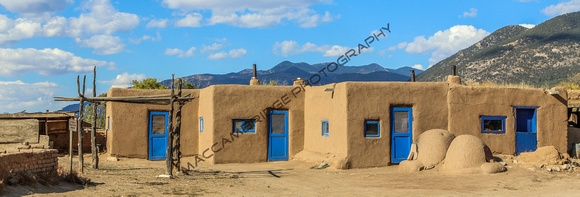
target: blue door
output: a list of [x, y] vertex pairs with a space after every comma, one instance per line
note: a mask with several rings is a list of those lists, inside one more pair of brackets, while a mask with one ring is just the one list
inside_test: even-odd
[[150, 112], [149, 123], [149, 160], [165, 160], [167, 155], [168, 129], [167, 131], [168, 119], [168, 112]]
[[404, 160], [406, 160], [410, 152], [412, 141], [412, 120], [413, 122], [412, 113], [412, 107], [392, 107], [391, 110], [391, 163], [399, 163]]
[[523, 152], [528, 152], [537, 150], [537, 143], [536, 120], [536, 111], [535, 107], [515, 107], [515, 118], [516, 126], [515, 124], [516, 136], [516, 156]]
[[269, 116], [269, 137], [268, 160], [273, 161], [288, 160], [288, 111], [270, 111]]

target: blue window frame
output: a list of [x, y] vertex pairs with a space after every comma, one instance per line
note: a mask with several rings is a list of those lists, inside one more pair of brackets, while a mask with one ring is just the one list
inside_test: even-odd
[[375, 120], [368, 120], [366, 121], [365, 122], [365, 137], [380, 137], [380, 126], [379, 121]]
[[255, 133], [255, 120], [253, 119], [234, 119], [233, 122], [233, 132], [236, 133]]
[[203, 117], [200, 117], [200, 132], [203, 132], [204, 130], [204, 121]]
[[505, 122], [506, 116], [481, 116], [481, 127], [482, 133], [505, 133]]
[[322, 136], [329, 136], [329, 122], [327, 119], [326, 121], [322, 121], [321, 127], [322, 129]]

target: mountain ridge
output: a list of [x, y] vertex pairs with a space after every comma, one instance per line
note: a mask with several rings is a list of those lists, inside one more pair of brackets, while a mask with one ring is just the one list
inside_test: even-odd
[[552, 86], [580, 71], [577, 65], [580, 61], [580, 16], [580, 12], [576, 12], [557, 16], [529, 29], [518, 25], [513, 25], [502, 27], [473, 45], [456, 53], [432, 66], [417, 77], [417, 81], [438, 81], [444, 79], [445, 75], [451, 74], [451, 66], [457, 66], [457, 74], [467, 81], [476, 82], [517, 83], [524, 83], [537, 86]]
[[[340, 66], [333, 72], [326, 71], [327, 77], [323, 77], [319, 85], [349, 81], [410, 81], [410, 74], [409, 70], [414, 69], [416, 74], [421, 74], [422, 70], [406, 66], [396, 69], [391, 69], [385, 68], [375, 63], [358, 66]], [[294, 63], [289, 61], [284, 61], [267, 70], [257, 70], [258, 77], [262, 83], [267, 83], [272, 80], [276, 81], [280, 85], [292, 85], [294, 79], [298, 77], [308, 79], [313, 75], [318, 73], [326, 67], [328, 63], [324, 63], [310, 64], [303, 62]], [[238, 72], [234, 72], [225, 74], [199, 74], [182, 77], [186, 82], [192, 83], [201, 88], [211, 85], [226, 84], [248, 84], [253, 74], [252, 69], [245, 69]], [[165, 86], [170, 86], [170, 80], [165, 80], [160, 83]]]

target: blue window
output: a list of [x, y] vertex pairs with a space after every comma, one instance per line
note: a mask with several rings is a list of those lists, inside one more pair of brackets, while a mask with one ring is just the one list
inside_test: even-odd
[[505, 122], [506, 116], [481, 116], [481, 123], [482, 133], [505, 133]]
[[380, 130], [379, 121], [373, 120], [368, 120], [366, 121], [365, 122], [365, 137], [380, 137]]
[[204, 128], [204, 122], [203, 117], [200, 117], [200, 132], [203, 132]]
[[233, 132], [236, 133], [255, 133], [255, 120], [253, 119], [234, 119], [233, 122]]
[[326, 121], [322, 121], [322, 136], [329, 136], [329, 123], [327, 119]]

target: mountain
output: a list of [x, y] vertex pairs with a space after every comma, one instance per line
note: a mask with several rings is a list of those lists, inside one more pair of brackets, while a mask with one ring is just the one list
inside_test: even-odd
[[[319, 74], [323, 77], [318, 85], [348, 81], [406, 81], [410, 80], [410, 74], [409, 70], [413, 69], [417, 75], [423, 71], [409, 67], [403, 67], [396, 69], [387, 69], [375, 63], [367, 65], [357, 66], [339, 66], [333, 73], [326, 70], [327, 63], [320, 63], [311, 65], [303, 62], [295, 63], [287, 61], [283, 61], [270, 69], [266, 70], [258, 70], [258, 77], [262, 83], [267, 83], [272, 80], [276, 81], [280, 85], [293, 85], [293, 80], [298, 77], [308, 79], [315, 74]], [[210, 85], [225, 84], [248, 84], [253, 74], [252, 69], [245, 69], [236, 73], [221, 74], [200, 74], [183, 77], [186, 81], [194, 84], [199, 87], [206, 87]], [[170, 86], [170, 80], [165, 80], [160, 83], [165, 86]], [[324, 77], [320, 71], [324, 69], [328, 77]]]
[[436, 81], [443, 80], [445, 76], [451, 74], [452, 65], [457, 65], [457, 74], [467, 81], [480, 82], [513, 83], [524, 83], [541, 86], [551, 86], [556, 84], [560, 81], [580, 72], [580, 66], [576, 65], [580, 62], [580, 12], [576, 12], [558, 16], [542, 23], [530, 29], [516, 25], [507, 26], [498, 30], [471, 46], [439, 62], [417, 76], [417, 81]]

